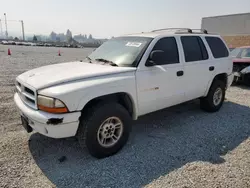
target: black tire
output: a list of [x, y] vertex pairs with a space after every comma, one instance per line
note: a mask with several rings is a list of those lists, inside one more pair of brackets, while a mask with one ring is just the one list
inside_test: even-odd
[[[123, 148], [129, 138], [129, 134], [131, 130], [131, 122], [132, 124], [131, 118], [127, 110], [121, 105], [117, 103], [111, 103], [101, 103], [93, 107], [88, 111], [90, 112], [86, 114], [82, 114], [79, 127], [77, 134], [77, 137], [80, 144], [83, 147], [87, 146], [88, 150], [93, 157], [100, 158], [104, 158], [115, 154]], [[98, 141], [98, 130], [101, 125], [106, 119], [112, 117], [116, 117], [120, 119], [123, 125], [123, 130], [120, 138], [113, 146], [109, 147], [103, 147]]]
[[250, 73], [246, 74], [244, 76], [244, 83], [246, 86], [250, 86]]
[[232, 83], [232, 85], [237, 85], [238, 83], [238, 79], [240, 79], [236, 76], [235, 75]]
[[[204, 111], [211, 112], [217, 112], [221, 107], [222, 106], [225, 99], [225, 96], [226, 86], [224, 82], [219, 80], [214, 80], [212, 84], [206, 97], [200, 99], [200, 106]], [[222, 91], [222, 98], [219, 104], [215, 105], [213, 100], [214, 94], [219, 87]]]

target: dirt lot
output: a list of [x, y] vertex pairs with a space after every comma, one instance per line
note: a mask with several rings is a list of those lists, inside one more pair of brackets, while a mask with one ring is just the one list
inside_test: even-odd
[[[27, 134], [21, 126], [19, 117], [13, 101], [14, 87], [14, 80], [17, 75], [27, 70], [47, 64], [83, 59], [93, 49], [61, 49], [62, 56], [57, 56], [58, 48], [31, 47], [11, 46], [12, 56], [7, 56], [7, 46], [0, 45], [0, 174], [0, 187], [73, 187], [143, 187], [179, 187], [184, 188], [193, 187], [202, 188], [222, 187], [243, 188], [250, 187], [250, 89], [242, 87], [231, 87], [227, 93], [227, 100], [220, 112], [212, 114], [206, 113], [199, 109], [199, 101], [193, 101], [151, 114], [141, 118], [135, 124], [129, 141], [125, 148], [115, 156], [100, 160], [92, 158], [86, 150], [81, 150], [75, 138], [63, 139], [50, 139], [36, 133]], [[62, 163], [58, 160], [63, 156], [67, 158]]]

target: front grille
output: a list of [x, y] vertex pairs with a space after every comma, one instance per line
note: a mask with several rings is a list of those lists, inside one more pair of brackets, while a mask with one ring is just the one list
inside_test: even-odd
[[34, 109], [37, 109], [36, 97], [36, 93], [35, 89], [32, 88], [23, 83], [19, 82], [21, 81], [16, 81], [16, 88], [19, 95], [23, 102], [30, 107]]
[[24, 87], [24, 91], [30, 94], [35, 96], [34, 90], [33, 92], [31, 89], [30, 89], [26, 87]]

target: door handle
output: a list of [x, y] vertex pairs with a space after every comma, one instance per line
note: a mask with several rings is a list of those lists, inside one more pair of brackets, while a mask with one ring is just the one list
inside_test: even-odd
[[178, 71], [177, 74], [177, 76], [183, 76], [184, 75], [184, 71]]
[[214, 70], [214, 66], [210, 66], [209, 69], [209, 71], [213, 71]]

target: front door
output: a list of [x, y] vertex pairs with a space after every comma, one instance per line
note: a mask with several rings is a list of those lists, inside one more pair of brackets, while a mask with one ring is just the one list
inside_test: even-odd
[[177, 42], [175, 37], [165, 37], [158, 40], [152, 48], [152, 51], [157, 50], [162, 50], [165, 57], [159, 62], [156, 65], [148, 67], [144, 65], [140, 65], [136, 73], [137, 88], [138, 98], [139, 115], [145, 114], [161, 109], [183, 102], [185, 93], [183, 84], [184, 84], [185, 75], [184, 72], [183, 65], [180, 61], [179, 52]]

